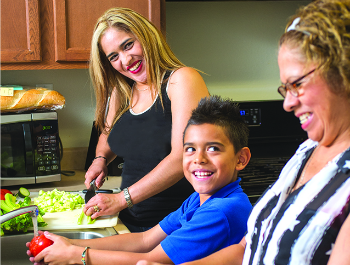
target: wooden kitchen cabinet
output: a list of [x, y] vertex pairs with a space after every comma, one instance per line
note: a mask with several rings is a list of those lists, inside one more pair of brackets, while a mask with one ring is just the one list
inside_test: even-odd
[[138, 12], [146, 17], [151, 21], [165, 34], [165, 0], [50, 0], [1, 0], [1, 70], [20, 70], [43, 69], [79, 69], [88, 68], [92, 33], [97, 20], [108, 8], [120, 6], [130, 8]]
[[10, 0], [1, 2], [1, 62], [33, 62], [41, 60], [40, 34], [39, 13], [39, 0]]

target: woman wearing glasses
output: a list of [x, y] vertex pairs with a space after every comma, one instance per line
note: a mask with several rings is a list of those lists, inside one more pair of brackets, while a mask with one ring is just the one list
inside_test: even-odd
[[[284, 98], [284, 109], [295, 114], [300, 120], [301, 127], [307, 132], [309, 139], [300, 145], [295, 154], [283, 169], [278, 180], [260, 199], [254, 207], [248, 221], [248, 232], [239, 244], [231, 246], [203, 259], [188, 264], [246, 264], [337, 264], [350, 264], [350, 218], [349, 214], [350, 188], [350, 0], [318, 0], [299, 10], [289, 23], [286, 31], [280, 39], [278, 59], [282, 84], [277, 90]], [[143, 260], [137, 265], [146, 264]]]
[[302, 129], [306, 131], [309, 139], [303, 143], [283, 169], [277, 182], [265, 194], [252, 212], [248, 222], [248, 233], [245, 237], [246, 242], [243, 264], [310, 264], [349, 264], [350, 254], [344, 249], [350, 249], [350, 220], [349, 211], [350, 187], [350, 1], [320, 1], [313, 3], [302, 9], [298, 13], [291, 21], [286, 33], [280, 39], [278, 62], [282, 84], [277, 90], [284, 98], [284, 109], [299, 118]]

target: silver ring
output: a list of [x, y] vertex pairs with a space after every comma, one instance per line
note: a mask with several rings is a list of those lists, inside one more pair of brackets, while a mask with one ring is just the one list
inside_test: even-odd
[[100, 210], [98, 206], [96, 205], [93, 207], [95, 212], [99, 212]]

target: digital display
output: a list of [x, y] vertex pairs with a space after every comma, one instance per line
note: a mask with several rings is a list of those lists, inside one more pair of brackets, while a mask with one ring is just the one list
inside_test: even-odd
[[240, 115], [244, 117], [245, 121], [245, 123], [249, 126], [259, 126], [261, 123], [261, 109], [257, 108], [246, 108], [244, 109], [240, 109]]
[[43, 131], [52, 129], [52, 126], [43, 126], [42, 129], [43, 127]]

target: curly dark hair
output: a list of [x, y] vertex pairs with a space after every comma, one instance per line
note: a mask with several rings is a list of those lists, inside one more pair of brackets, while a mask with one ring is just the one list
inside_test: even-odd
[[190, 125], [194, 125], [211, 124], [219, 126], [223, 128], [226, 135], [230, 141], [233, 145], [236, 153], [244, 147], [248, 147], [248, 142], [249, 130], [245, 122], [243, 117], [240, 113], [239, 105], [230, 99], [222, 99], [220, 96], [214, 95], [213, 96], [202, 98], [199, 103], [196, 109], [193, 110], [190, 118], [184, 131], [183, 138], [187, 130]]
[[[281, 37], [279, 43], [279, 47], [284, 44], [301, 50], [301, 54], [306, 63], [314, 63], [318, 64], [320, 73], [326, 81], [331, 90], [335, 93], [343, 95], [350, 98], [350, 0], [317, 0], [304, 7], [301, 7], [298, 11], [289, 21], [286, 28], [286, 32]], [[299, 17], [300, 21], [294, 30], [287, 30], [294, 20]]]

